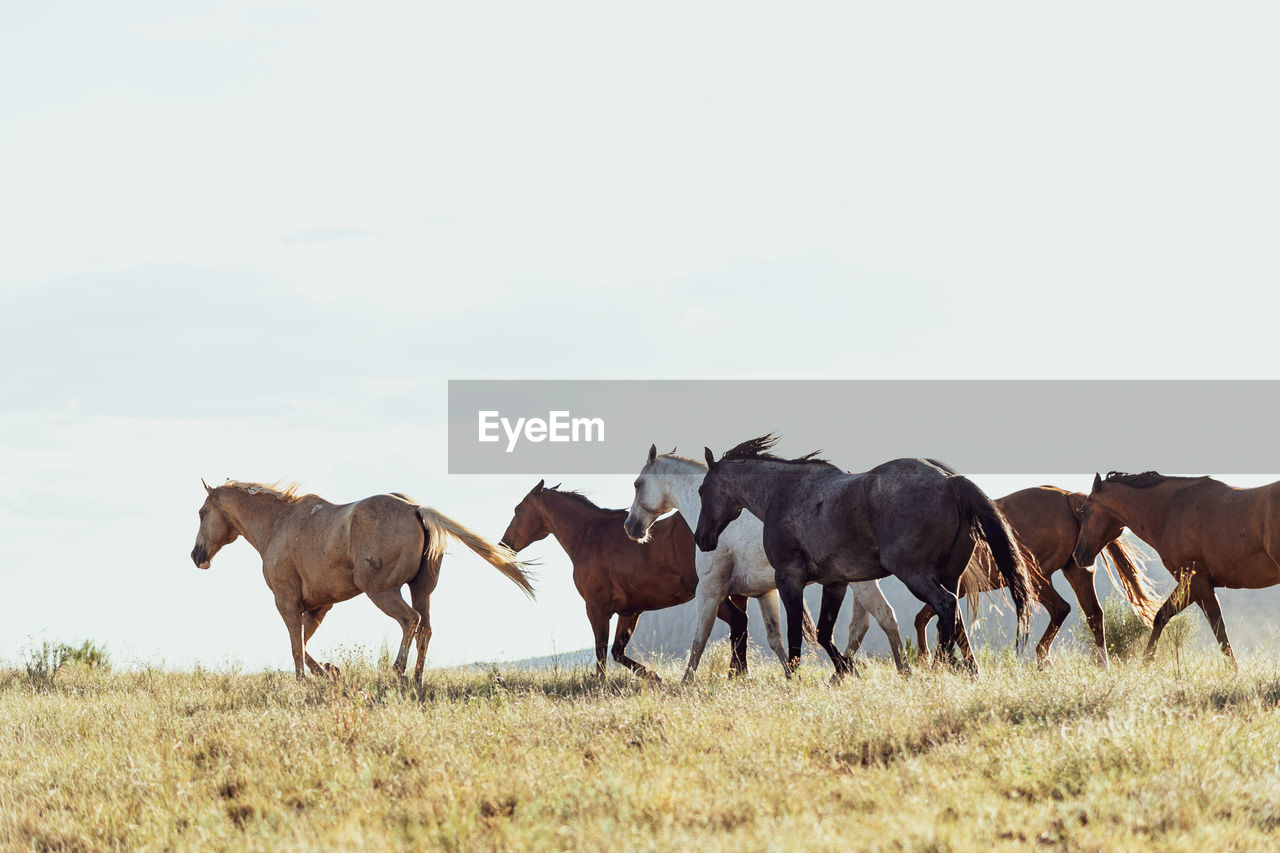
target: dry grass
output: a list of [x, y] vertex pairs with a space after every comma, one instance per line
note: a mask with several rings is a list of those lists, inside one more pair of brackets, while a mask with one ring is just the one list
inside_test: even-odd
[[[169, 672], [111, 673], [72, 664], [42, 685], [15, 671], [0, 678], [0, 848], [68, 850], [133, 849], [686, 849], [1025, 849], [1028, 845], [1091, 850], [1149, 847], [1176, 850], [1274, 848], [1280, 817], [1280, 671], [1267, 659], [1246, 660], [1239, 675], [1212, 654], [1196, 654], [1146, 667], [1125, 663], [1099, 673], [1084, 655], [1064, 654], [1054, 670], [1042, 673], [1005, 655], [987, 656], [980, 679], [932, 669], [900, 679], [888, 664], [873, 662], [859, 679], [833, 686], [816, 666], [789, 684], [762, 658], [750, 679], [729, 682], [709, 673], [696, 685], [648, 684], [614, 674], [602, 688], [584, 671], [509, 672], [436, 671], [420, 695], [368, 665], [348, 661], [340, 682], [295, 682], [291, 675]], [[681, 670], [674, 661], [662, 673], [673, 680]]]

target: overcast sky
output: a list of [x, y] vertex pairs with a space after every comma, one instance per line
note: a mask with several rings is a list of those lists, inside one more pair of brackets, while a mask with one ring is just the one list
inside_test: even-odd
[[[446, 381], [450, 378], [962, 378], [1275, 378], [1280, 204], [1277, 14], [1268, 4], [964, 4], [763, 5], [163, 3], [111, 7], [90, 3], [22, 4], [7, 10], [0, 34], [0, 477], [0, 658], [14, 660], [29, 641], [97, 639], [127, 662], [288, 667], [288, 642], [253, 550], [241, 540], [201, 573], [189, 562], [204, 478], [294, 481], [337, 502], [400, 489], [495, 538], [532, 481], [446, 475]], [[529, 550], [544, 559], [536, 605], [473, 556], [453, 547], [433, 603], [433, 665], [582, 648], [591, 638], [564, 554], [549, 541]], [[313, 643], [325, 655], [399, 634], [364, 600], [336, 607]], [[607, 506], [630, 503], [628, 477], [572, 481]], [[994, 495], [1033, 483], [974, 475]], [[1093, 472], [1048, 472], [1064, 486], [1086, 488]], [[1060, 416], [1092, 420], [1082, 401], [1064, 401]]]

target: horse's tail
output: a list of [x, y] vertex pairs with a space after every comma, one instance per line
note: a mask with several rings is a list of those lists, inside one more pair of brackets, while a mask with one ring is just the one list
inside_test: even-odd
[[806, 644], [816, 653], [820, 648], [816, 627], [807, 604], [802, 599], [802, 619], [801, 623], [803, 638]]
[[961, 518], [971, 526], [988, 548], [998, 571], [1008, 589], [1013, 600], [1017, 621], [1017, 643], [1020, 648], [1029, 634], [1031, 585], [1030, 573], [1035, 570], [1035, 560], [1028, 550], [1021, 547], [1005, 515], [986, 494], [967, 478], [962, 476], [948, 477], [948, 482], [961, 514]]
[[[979, 614], [979, 594], [998, 591], [1004, 584], [994, 563], [992, 552], [986, 541], [982, 539], [977, 542], [971, 559], [959, 582], [958, 597], [965, 599], [970, 619], [976, 619]], [[1033, 573], [1038, 565], [1033, 554], [1018, 538], [1015, 531], [1013, 540], [1026, 564]]]
[[958, 591], [958, 597], [965, 599], [971, 621], [976, 620], [979, 613], [979, 593], [991, 591], [990, 579], [992, 562], [992, 554], [984, 541], [979, 541], [967, 566], [960, 579]]
[[430, 507], [418, 506], [417, 511], [427, 533], [427, 542], [421, 566], [437, 573], [444, 554], [448, 536], [454, 537], [520, 587], [530, 598], [534, 598], [534, 590], [524, 564], [516, 560], [515, 553], [505, 546], [492, 544], [477, 534]]
[[[1123, 534], [1105, 546], [1103, 563], [1114, 582], [1119, 574], [1119, 585], [1134, 611], [1148, 626], [1152, 625], [1155, 616], [1162, 603], [1156, 596], [1149, 577], [1145, 572], [1142, 559], [1134, 548], [1126, 542]], [[1115, 567], [1116, 573], [1112, 574], [1112, 563]]]

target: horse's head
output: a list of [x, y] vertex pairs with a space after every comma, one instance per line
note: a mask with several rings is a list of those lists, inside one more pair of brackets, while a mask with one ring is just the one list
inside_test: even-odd
[[221, 548], [235, 540], [240, 535], [219, 505], [219, 489], [213, 489], [203, 482], [207, 497], [199, 512], [200, 524], [195, 545], [190, 556], [199, 569], [208, 569], [212, 559]]
[[1092, 565], [1103, 548], [1109, 543], [1119, 537], [1125, 525], [1121, 519], [1109, 508], [1105, 491], [1108, 485], [1095, 473], [1095, 480], [1090, 494], [1078, 510], [1080, 529], [1073, 555], [1075, 562], [1082, 567], [1087, 567]]
[[508, 547], [516, 554], [533, 542], [543, 539], [550, 533], [541, 505], [541, 496], [545, 489], [545, 480], [541, 480], [513, 510], [513, 516], [499, 544]]
[[655, 444], [651, 446], [645, 465], [634, 483], [635, 496], [624, 524], [625, 531], [631, 539], [642, 542], [647, 541], [652, 524], [661, 516], [676, 507], [669, 491], [659, 477], [654, 473], [653, 468], [657, 456]]
[[698, 490], [701, 501], [701, 509], [695, 536], [695, 545], [704, 552], [714, 550], [718, 544], [720, 535], [729, 524], [741, 515], [745, 505], [727, 476], [725, 470], [727, 463], [723, 460], [716, 462], [710, 448], [704, 448], [708, 470]]

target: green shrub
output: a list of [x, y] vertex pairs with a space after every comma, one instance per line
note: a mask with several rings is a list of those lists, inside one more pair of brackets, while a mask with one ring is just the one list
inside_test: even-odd
[[79, 664], [91, 669], [110, 670], [109, 655], [102, 646], [87, 640], [78, 646], [74, 646], [64, 643], [52, 643], [46, 640], [37, 647], [30, 648], [25, 652], [23, 661], [28, 681], [34, 685], [41, 686], [51, 684], [58, 671], [68, 663]]
[[[1152, 630], [1136, 615], [1127, 601], [1119, 594], [1112, 594], [1102, 602], [1103, 620], [1108, 654], [1112, 659], [1127, 660], [1139, 657], [1144, 653]], [[1186, 610], [1168, 622], [1160, 638], [1158, 649], [1178, 655], [1184, 652], [1197, 633], [1198, 623], [1195, 616]], [[1073, 637], [1083, 648], [1090, 649], [1094, 647], [1093, 634], [1082, 617], [1073, 630]]]

